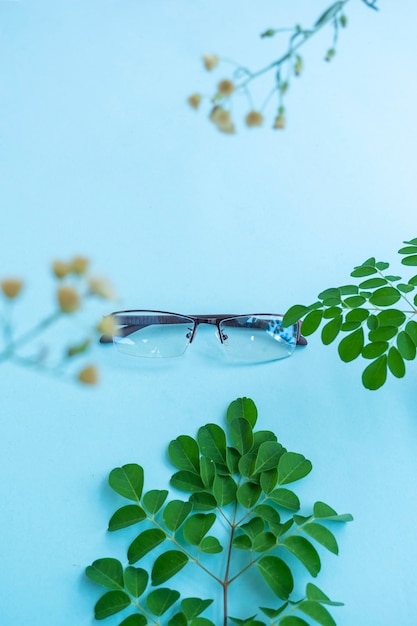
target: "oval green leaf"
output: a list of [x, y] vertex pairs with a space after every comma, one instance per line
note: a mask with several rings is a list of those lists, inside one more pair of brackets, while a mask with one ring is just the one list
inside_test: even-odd
[[325, 607], [318, 603], [310, 600], [305, 600], [298, 605], [298, 609], [313, 619], [317, 622], [322, 626], [336, 626], [336, 623], [330, 614]]
[[397, 337], [397, 347], [403, 359], [409, 360], [413, 360], [416, 355], [416, 346], [414, 342], [407, 332], [401, 331]]
[[204, 600], [199, 598], [186, 598], [181, 601], [181, 608], [188, 620], [190, 620], [198, 616], [212, 604], [213, 600], [209, 599]]
[[386, 381], [387, 373], [387, 356], [383, 355], [374, 361], [368, 366], [365, 369], [362, 375], [362, 380], [364, 387], [370, 390], [375, 390], [383, 386]]
[[270, 493], [268, 497], [279, 506], [292, 511], [298, 511], [300, 507], [300, 502], [298, 496], [293, 492], [287, 489], [283, 488], [279, 488]]
[[246, 454], [253, 447], [253, 434], [252, 427], [248, 420], [242, 417], [243, 418], [237, 418], [230, 420], [229, 424], [230, 436], [233, 444], [238, 451], [242, 455]]
[[200, 476], [192, 472], [181, 470], [172, 475], [170, 480], [170, 484], [175, 488], [181, 491], [192, 493], [202, 491], [206, 488]]
[[339, 551], [337, 542], [332, 532], [327, 528], [320, 524], [313, 522], [309, 522], [311, 523], [304, 524], [302, 528], [305, 533], [306, 533], [315, 540], [322, 545], [331, 552], [337, 555]]
[[141, 568], [137, 568], [132, 566], [128, 566], [125, 570], [124, 574], [125, 580], [125, 585], [130, 594], [137, 598], [143, 594], [147, 586], [149, 578], [147, 571]]
[[253, 400], [247, 397], [243, 397], [237, 399], [230, 404], [227, 410], [227, 419], [230, 423], [234, 419], [239, 418], [245, 418], [254, 429], [257, 419], [257, 408]]
[[168, 447], [168, 454], [170, 459], [174, 466], [180, 470], [184, 470], [198, 474], [200, 470], [199, 453], [199, 448], [197, 443], [191, 436], [182, 435], [171, 441]]
[[144, 520], [147, 516], [145, 512], [140, 506], [136, 505], [126, 505], [115, 512], [111, 518], [109, 522], [108, 531], [115, 531], [135, 524], [140, 522]]
[[338, 352], [340, 357], [344, 362], [348, 362], [352, 361], [358, 357], [361, 353], [363, 347], [364, 341], [364, 335], [362, 327], [361, 327], [342, 339], [338, 347]]
[[283, 540], [283, 544], [293, 555], [297, 557], [306, 568], [312, 576], [316, 577], [320, 571], [321, 565], [320, 558], [317, 551], [309, 541], [303, 537], [299, 536], [289, 536]]
[[291, 571], [286, 563], [281, 559], [275, 556], [269, 555], [261, 558], [257, 563], [259, 571], [268, 585], [279, 598], [286, 601], [293, 589], [294, 583]]
[[162, 517], [165, 525], [171, 532], [175, 532], [183, 523], [192, 510], [192, 505], [190, 502], [186, 502], [179, 500], [171, 500], [166, 506], [163, 512]]
[[209, 554], [216, 554], [222, 552], [223, 548], [217, 538], [212, 536], [205, 536], [199, 545], [199, 549], [203, 552]]
[[205, 456], [213, 460], [215, 463], [226, 464], [226, 436], [224, 431], [217, 424], [207, 424], [199, 429], [197, 438], [201, 453]]
[[323, 310], [313, 310], [308, 313], [304, 319], [302, 323], [302, 332], [304, 336], [308, 336], [315, 332], [319, 326], [322, 320], [323, 316]]
[[192, 545], [199, 545], [204, 537], [213, 525], [216, 519], [216, 515], [213, 513], [205, 514], [201, 513], [197, 513], [188, 518], [184, 524], [183, 529], [183, 534], [186, 541]]
[[262, 489], [260, 485], [256, 483], [250, 482], [246, 482], [239, 486], [237, 493], [237, 499], [240, 504], [244, 507], [248, 509], [252, 508], [255, 505], [262, 493]]
[[213, 494], [219, 506], [224, 506], [231, 503], [236, 499], [236, 495], [237, 487], [235, 482], [231, 476], [224, 476], [216, 475], [213, 484]]
[[386, 286], [376, 290], [371, 296], [368, 300], [375, 306], [390, 306], [398, 301], [401, 297], [401, 293], [395, 288], [390, 286]]
[[342, 317], [340, 316], [335, 318], [329, 322], [322, 328], [321, 337], [322, 342], [324, 345], [328, 345], [333, 342], [339, 333], [342, 326]]
[[88, 566], [85, 571], [88, 578], [94, 582], [110, 589], [123, 589], [124, 584], [123, 569], [121, 564], [117, 559], [111, 558], [103, 558], [94, 561], [91, 566]]
[[188, 562], [188, 558], [184, 553], [177, 550], [170, 550], [163, 553], [156, 559], [152, 569], [151, 576], [153, 586], [158, 586], [171, 578], [185, 566]]
[[296, 481], [306, 476], [312, 469], [312, 463], [301, 454], [290, 452], [285, 452], [280, 458], [278, 466], [278, 483], [281, 485]]
[[142, 494], [144, 479], [144, 475], [143, 468], [136, 464], [127, 464], [121, 467], [113, 469], [110, 473], [108, 481], [111, 488], [121, 495], [131, 500], [139, 502]]
[[259, 473], [267, 471], [272, 469], [276, 469], [280, 459], [285, 452], [283, 446], [277, 442], [270, 441], [266, 441], [260, 445], [258, 451], [255, 466], [255, 473]]
[[374, 359], [385, 353], [388, 349], [389, 345], [387, 341], [380, 341], [378, 342], [372, 342], [366, 345], [362, 350], [362, 356], [367, 359]]
[[294, 305], [288, 309], [283, 318], [282, 323], [283, 327], [288, 327], [292, 325], [301, 319], [309, 312], [310, 308], [306, 306], [302, 305]]
[[388, 362], [388, 367], [392, 374], [398, 378], [404, 377], [406, 369], [405, 366], [404, 361], [400, 353], [396, 347], [392, 346], [388, 353], [388, 357], [387, 364]]
[[151, 613], [155, 615], [160, 616], [164, 614], [180, 597], [180, 592], [166, 588], [162, 588], [153, 591], [149, 594], [146, 601], [147, 607]]
[[165, 532], [160, 529], [149, 529], [144, 531], [134, 539], [128, 549], [128, 559], [130, 564], [133, 564], [139, 560], [145, 555], [165, 540], [166, 536]]
[[143, 503], [148, 512], [152, 515], [158, 512], [163, 505], [168, 495], [168, 490], [151, 490], [143, 495]]
[[123, 591], [118, 590], [116, 591], [110, 591], [103, 595], [98, 601], [95, 606], [95, 620], [102, 620], [123, 610], [131, 604], [131, 598]]
[[405, 257], [401, 260], [401, 262], [402, 264], [406, 266], [416, 266], [417, 264], [417, 255], [413, 255]]

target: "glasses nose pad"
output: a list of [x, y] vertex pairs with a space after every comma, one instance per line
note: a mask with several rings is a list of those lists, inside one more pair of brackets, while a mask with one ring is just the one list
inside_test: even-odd
[[217, 329], [215, 334], [216, 334], [217, 339], [221, 342], [220, 343], [227, 345], [228, 336], [225, 333], [225, 332], [219, 329]]

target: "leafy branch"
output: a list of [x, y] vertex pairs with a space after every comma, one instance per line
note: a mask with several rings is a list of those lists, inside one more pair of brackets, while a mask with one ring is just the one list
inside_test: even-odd
[[[416, 359], [417, 345], [417, 296], [415, 292], [417, 285], [417, 274], [405, 280], [399, 276], [388, 273], [389, 263], [378, 261], [372, 256], [357, 267], [349, 275], [360, 280], [358, 285], [350, 284], [324, 290], [318, 296], [318, 300], [309, 306], [295, 305], [288, 310], [283, 319], [283, 325], [289, 325], [302, 318], [302, 332], [305, 337], [321, 329], [321, 340], [325, 346], [339, 338], [338, 352], [342, 361], [350, 362], [361, 356], [370, 362], [365, 368], [362, 375], [362, 381], [365, 388], [375, 390], [383, 386], [389, 372], [398, 378], [404, 377], [406, 372], [406, 362]], [[404, 258], [400, 262], [407, 267], [417, 267], [417, 238], [413, 238], [397, 252]]]
[[[202, 615], [214, 600], [210, 598], [182, 597], [179, 590], [163, 585], [190, 564], [194, 564], [201, 575], [218, 586], [223, 626], [231, 623], [243, 626], [308, 626], [308, 617], [324, 626], [336, 626], [326, 606], [340, 606], [310, 581], [302, 598], [293, 599], [294, 575], [284, 555], [291, 554], [302, 563], [311, 576], [316, 577], [321, 569], [321, 558], [311, 539], [333, 553], [338, 555], [338, 544], [329, 524], [351, 521], [351, 514], [339, 514], [327, 504], [317, 501], [308, 515], [299, 515], [301, 505], [298, 496], [285, 486], [306, 477], [313, 467], [302, 454], [286, 451], [272, 431], [254, 430], [257, 420], [257, 408], [251, 399], [240, 398], [231, 403], [227, 411], [227, 431], [212, 423], [200, 427], [195, 438], [182, 434], [168, 445], [168, 457], [176, 469], [170, 480], [171, 487], [189, 494], [188, 500], [173, 499], [168, 501], [168, 490], [152, 490], [144, 492], [144, 469], [135, 463], [113, 469], [109, 476], [109, 487], [131, 502], [116, 510], [109, 522], [108, 530], [113, 532], [138, 524], [142, 528], [127, 550], [128, 564], [125, 568], [118, 559], [101, 557], [86, 568], [86, 577], [108, 589], [95, 604], [95, 619], [100, 620], [129, 608], [133, 611], [120, 622], [120, 626], [144, 626], [148, 624], [174, 626], [215, 626], [214, 622]], [[244, 586], [244, 575], [251, 569], [257, 570], [260, 579], [271, 592], [279, 606], [258, 608], [265, 617], [259, 619], [256, 615], [231, 617], [229, 605], [229, 588], [237, 582]], [[250, 588], [239, 586], [240, 593], [250, 593]], [[135, 566], [141, 560], [142, 567]]]
[[[66, 318], [75, 316], [94, 296], [103, 299], [114, 299], [114, 291], [106, 279], [94, 277], [89, 274], [89, 261], [86, 257], [77, 256], [67, 262], [57, 260], [52, 263], [52, 273], [55, 280], [54, 293], [55, 306], [52, 312], [38, 321], [34, 321], [32, 311], [26, 318], [30, 327], [22, 332], [18, 330], [16, 320], [16, 306], [21, 302], [25, 284], [21, 278], [8, 277], [0, 281], [0, 299], [2, 307], [0, 311], [0, 364], [8, 362], [55, 376], [66, 377], [75, 358], [86, 354], [101, 333], [111, 332], [110, 321], [106, 319], [84, 330], [84, 336], [76, 341], [58, 348], [55, 340], [45, 341], [44, 336]], [[76, 372], [76, 379], [83, 384], [96, 384], [98, 380], [98, 371], [95, 365], [89, 364], [84, 366]], [[58, 349], [58, 357], [54, 356]], [[43, 344], [38, 345], [41, 339]]]
[[[329, 46], [324, 57], [325, 61], [330, 62], [334, 57], [336, 53], [340, 29], [347, 27], [347, 19], [344, 8], [351, 0], [338, 0], [326, 9], [317, 19], [311, 28], [305, 28], [298, 24], [292, 28], [269, 28], [261, 34], [261, 38], [270, 38], [289, 32], [288, 49], [277, 59], [257, 70], [253, 71], [243, 65], [227, 59], [222, 59], [214, 54], [203, 55], [203, 60], [205, 68], [210, 71], [217, 67], [220, 62], [234, 65], [234, 70], [231, 78], [224, 79], [218, 82], [214, 94], [205, 98], [211, 103], [209, 118], [215, 125], [220, 132], [231, 134], [235, 133], [235, 125], [232, 118], [232, 106], [234, 97], [238, 94], [245, 96], [248, 104], [248, 111], [245, 117], [245, 123], [247, 127], [258, 127], [263, 125], [265, 111], [271, 100], [275, 98], [275, 115], [273, 125], [273, 129], [284, 129], [286, 124], [285, 109], [285, 97], [290, 87], [292, 79], [301, 75], [304, 67], [304, 60], [299, 50], [324, 28], [330, 26], [333, 31]], [[273, 75], [273, 82], [272, 87], [261, 105], [257, 107], [254, 103], [254, 95], [251, 90], [254, 82], [269, 72]], [[188, 102], [192, 108], [198, 109], [203, 99], [202, 95], [197, 92], [188, 97]], [[377, 0], [361, 0], [367, 7], [377, 10]]]

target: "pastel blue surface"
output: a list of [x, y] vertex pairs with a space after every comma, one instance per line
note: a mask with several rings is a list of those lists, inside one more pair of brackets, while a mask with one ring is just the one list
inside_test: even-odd
[[[415, 237], [416, 55], [415, 31], [417, 4], [383, 4], [377, 14], [358, 1], [348, 7], [349, 27], [342, 35], [336, 59], [329, 65], [322, 61], [332, 35], [323, 32], [306, 52], [305, 73], [291, 88], [287, 101], [288, 128], [283, 132], [242, 129], [234, 137], [218, 134], [202, 113], [189, 110], [184, 99], [194, 91], [210, 92], [218, 77], [227, 76], [227, 66], [212, 77], [201, 69], [200, 54], [213, 51], [259, 68], [275, 57], [277, 41], [257, 39], [265, 28], [312, 22], [328, 3], [302, 0], [288, 3], [185, 0], [63, 0], [59, 2], [0, 1], [1, 158], [0, 275], [22, 275], [27, 283], [21, 307], [39, 317], [53, 307], [48, 262], [78, 253], [92, 257], [94, 268], [111, 278], [121, 297], [115, 308], [147, 308], [192, 313], [285, 311], [292, 303], [310, 303], [323, 288], [347, 282], [351, 268], [372, 255], [397, 264], [396, 251], [404, 239]], [[108, 472], [117, 465], [136, 461], [144, 466], [148, 488], [165, 488], [170, 472], [165, 451], [169, 440], [211, 421], [221, 423], [229, 401], [244, 395], [256, 400], [260, 427], [275, 430], [283, 444], [313, 460], [313, 472], [297, 490], [307, 509], [318, 498], [356, 519], [337, 533], [341, 556], [325, 555], [317, 584], [345, 606], [334, 611], [338, 626], [415, 625], [417, 609], [415, 587], [417, 544], [414, 520], [417, 515], [417, 418], [415, 408], [415, 363], [403, 381], [391, 380], [377, 393], [362, 389], [359, 364], [342, 365], [333, 346], [325, 349], [315, 336], [291, 358], [277, 363], [239, 367], [225, 363], [211, 328], [199, 328], [195, 341], [181, 360], [146, 364], [110, 350], [96, 351], [102, 373], [102, 386], [93, 390], [57, 381], [9, 365], [1, 364], [0, 489], [0, 624], [91, 626], [99, 589], [84, 579], [84, 567], [100, 556], [125, 557], [128, 535], [111, 536], [105, 531], [109, 517], [120, 503], [105, 485]]]

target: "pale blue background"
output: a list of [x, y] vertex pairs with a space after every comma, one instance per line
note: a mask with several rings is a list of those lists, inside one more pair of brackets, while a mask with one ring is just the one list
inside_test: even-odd
[[[0, 1], [1, 161], [0, 273], [24, 275], [28, 285], [21, 305], [40, 315], [52, 306], [49, 260], [80, 253], [92, 256], [94, 268], [110, 276], [121, 295], [117, 308], [155, 308], [191, 313], [284, 310], [295, 302], [311, 302], [322, 288], [347, 282], [352, 267], [372, 255], [397, 263], [396, 252], [404, 239], [415, 237], [416, 53], [417, 6], [414, 2], [382, 3], [379, 15], [352, 0], [337, 56], [330, 66], [322, 61], [332, 35], [324, 33], [306, 49], [305, 75], [293, 84], [287, 100], [288, 130], [243, 130], [233, 137], [218, 134], [203, 113], [189, 110], [184, 99], [195, 90], [210, 92], [216, 78], [201, 70], [200, 55], [212, 51], [258, 67], [271, 60], [279, 47], [276, 39], [260, 41], [257, 35], [268, 27], [311, 23], [328, 3], [219, 0], [58, 0], [54, 2]], [[353, 512], [356, 521], [338, 532], [341, 556], [323, 555], [323, 570], [316, 582], [331, 596], [347, 604], [333, 613], [339, 626], [416, 624], [417, 418], [415, 408], [415, 363], [403, 381], [391, 380], [376, 394], [360, 386], [360, 363], [347, 366], [340, 362], [333, 347], [323, 348], [316, 336], [289, 361], [253, 367], [233, 367], [223, 362], [211, 330], [200, 332], [184, 359], [151, 367], [108, 351], [100, 354], [103, 383], [98, 390], [84, 389], [1, 365], [0, 624], [92, 626], [92, 609], [100, 590], [83, 579], [84, 567], [100, 556], [124, 556], [128, 534], [106, 535], [108, 517], [120, 503], [106, 488], [107, 471], [120, 464], [137, 461], [145, 467], [148, 488], [164, 488], [170, 474], [164, 452], [170, 439], [210, 421], [220, 422], [229, 402], [242, 394], [253, 398], [259, 407], [261, 427], [274, 429], [286, 446], [312, 459], [314, 471], [298, 491], [306, 506], [321, 498], [341, 512]], [[215, 76], [227, 76], [227, 67]]]

